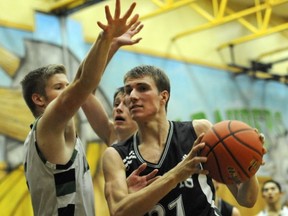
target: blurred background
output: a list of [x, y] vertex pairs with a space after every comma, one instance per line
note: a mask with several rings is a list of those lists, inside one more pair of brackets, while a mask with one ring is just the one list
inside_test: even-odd
[[[108, 66], [97, 91], [98, 96], [111, 117], [113, 92], [122, 84], [123, 75], [132, 67], [143, 64], [155, 65], [166, 71], [171, 81], [171, 97], [168, 110], [168, 119], [173, 120], [190, 120], [204, 117], [214, 123], [227, 119], [235, 119], [243, 121], [256, 128], [267, 136], [265, 145], [269, 152], [265, 156], [266, 163], [257, 173], [260, 183], [267, 179], [273, 178], [281, 183], [286, 194], [283, 201], [288, 200], [287, 192], [288, 186], [288, 102], [288, 0], [134, 0], [138, 3], [135, 9], [145, 27], [138, 36], [144, 39], [138, 44], [131, 47], [124, 47], [117, 53]], [[113, 11], [115, 1], [109, 0], [18, 0], [8, 1], [0, 0], [0, 178], [0, 213], [5, 216], [15, 215], [28, 216], [33, 215], [30, 199], [22, 167], [23, 153], [23, 143], [29, 131], [29, 126], [33, 121], [33, 117], [23, 101], [19, 81], [31, 70], [50, 63], [63, 63], [68, 69], [69, 80], [72, 80], [79, 64], [86, 54], [99, 33], [98, 21], [105, 22], [104, 5], [110, 5]], [[106, 147], [92, 130], [81, 110], [76, 117], [80, 136], [84, 143], [93, 177], [96, 201], [96, 214], [102, 216], [109, 215], [103, 193], [103, 178], [101, 170], [101, 154]], [[260, 195], [256, 205], [250, 209], [239, 207], [225, 186], [221, 185], [218, 195], [238, 207], [244, 216], [254, 215], [265, 205]], [[123, 11], [127, 9], [132, 2], [131, 0], [121, 0]]]

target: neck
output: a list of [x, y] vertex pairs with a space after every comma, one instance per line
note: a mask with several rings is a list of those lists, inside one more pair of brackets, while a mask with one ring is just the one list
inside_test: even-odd
[[170, 125], [169, 126], [169, 122], [166, 118], [161, 121], [150, 121], [137, 126], [139, 127], [139, 135], [140, 143], [151, 143], [156, 144], [160, 146], [165, 145], [169, 129]]
[[277, 213], [281, 211], [281, 203], [277, 202], [278, 203], [275, 203], [268, 205], [267, 210], [269, 212], [273, 212]]
[[122, 131], [124, 132], [118, 132], [117, 135], [117, 141], [119, 142], [124, 141], [131, 137], [137, 130], [135, 128], [135, 130], [127, 132]]

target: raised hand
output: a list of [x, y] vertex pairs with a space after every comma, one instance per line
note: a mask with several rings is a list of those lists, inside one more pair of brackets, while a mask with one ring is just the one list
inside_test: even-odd
[[114, 17], [112, 17], [109, 6], [106, 5], [105, 8], [106, 19], [108, 23], [106, 25], [98, 21], [97, 23], [99, 27], [103, 30], [103, 34], [107, 36], [112, 38], [119, 37], [129, 30], [138, 20], [139, 16], [138, 14], [135, 15], [128, 21], [136, 5], [136, 3], [135, 2], [131, 4], [131, 5], [127, 11], [122, 18], [120, 17], [121, 11], [121, 9], [120, 0], [116, 0], [115, 10], [114, 13]]
[[143, 38], [140, 38], [132, 39], [134, 35], [138, 34], [142, 29], [145, 26], [139, 21], [136, 22], [136, 23], [131, 26], [132, 27], [122, 35], [119, 37], [115, 38], [115, 41], [119, 47], [126, 45], [132, 45], [137, 43]]
[[127, 184], [129, 193], [132, 193], [140, 190], [150, 184], [154, 181], [161, 176], [155, 176], [159, 170], [155, 169], [153, 171], [146, 175], [142, 176], [140, 176], [141, 172], [145, 170], [147, 166], [147, 165], [145, 162], [138, 167], [138, 169], [134, 170], [127, 179]]

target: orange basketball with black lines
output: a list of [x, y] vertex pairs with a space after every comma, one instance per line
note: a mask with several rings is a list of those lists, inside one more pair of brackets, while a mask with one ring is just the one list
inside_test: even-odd
[[202, 164], [204, 169], [208, 170], [210, 176], [219, 182], [226, 184], [238, 183], [245, 182], [257, 172], [262, 162], [264, 151], [263, 145], [258, 132], [247, 124], [241, 121], [235, 120], [226, 120], [217, 123], [206, 132], [202, 140], [205, 144], [205, 146], [198, 155], [207, 157], [207, 162]]

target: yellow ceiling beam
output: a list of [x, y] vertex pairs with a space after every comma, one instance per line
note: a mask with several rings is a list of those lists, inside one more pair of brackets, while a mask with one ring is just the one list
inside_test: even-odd
[[78, 2], [84, 3], [82, 2], [84, 1], [72, 0], [61, 0], [59, 1], [53, 2], [53, 4], [51, 4], [50, 9], [50, 10], [54, 11], [52, 10], [56, 10], [62, 8], [67, 8], [70, 6], [68, 5], [74, 4]]
[[159, 0], [151, 0], [153, 3], [159, 7], [163, 7], [164, 4], [163, 1]]
[[239, 38], [232, 40], [229, 42], [223, 44], [219, 46], [218, 46], [217, 50], [220, 50], [231, 45], [235, 45], [243, 43], [248, 41], [257, 39], [261, 37], [269, 35], [274, 33], [283, 31], [288, 29], [288, 23], [283, 23], [285, 24], [278, 25], [278, 26], [267, 29], [261, 30], [254, 34], [249, 35]]
[[[266, 2], [262, 4], [256, 5], [253, 7], [237, 12], [234, 13], [223, 17], [217, 18], [217, 17], [209, 22], [199, 26], [179, 33], [175, 35], [172, 39], [172, 40], [176, 40], [182, 37], [201, 31], [217, 26], [236, 20], [238, 20], [248, 15], [254, 14], [260, 11], [265, 10], [269, 10], [274, 6], [286, 3], [288, 2], [288, 0], [274, 0], [273, 2], [269, 2], [269, 3]], [[268, 22], [270, 18], [269, 13], [267, 13], [266, 20], [264, 21]], [[225, 1], [223, 0], [223, 7], [226, 6]], [[203, 16], [207, 17], [207, 14], [203, 14]], [[197, 12], [201, 12], [199, 9]], [[251, 30], [251, 25], [249, 27]], [[264, 24], [268, 25], [267, 23]]]
[[270, 22], [271, 17], [272, 13], [272, 8], [267, 8], [265, 11], [265, 13], [261, 28], [262, 29], [267, 29]]
[[[259, 29], [262, 25], [262, 11], [257, 11], [256, 14], [256, 18], [258, 26]], [[261, 4], [260, 0], [254, 0], [256, 6], [259, 6]]]
[[256, 58], [255, 60], [259, 61], [260, 60], [268, 56], [270, 56], [280, 52], [284, 52], [288, 51], [288, 46], [284, 47], [276, 49], [275, 49], [271, 51], [263, 53]]
[[266, 7], [266, 5], [260, 5], [260, 6], [247, 9], [240, 12], [237, 12], [233, 14], [220, 18], [216, 18], [210, 22], [202, 25], [195, 28], [190, 29], [179, 33], [175, 35], [172, 39], [172, 40], [176, 40], [180, 38], [191, 34], [197, 32], [204, 30], [230, 22], [244, 17], [245, 16], [256, 13], [257, 11], [264, 10]]
[[220, 4], [220, 7], [218, 13], [216, 14], [216, 18], [220, 18], [224, 16], [226, 10], [227, 4], [227, 0], [222, 0]]
[[[191, 8], [200, 15], [204, 18], [207, 19], [207, 20], [212, 22], [213, 19], [214, 21], [214, 16], [208, 12], [196, 3], [192, 3], [190, 6], [189, 4], [190, 8]], [[216, 11], [213, 12], [216, 13]]]
[[85, 3], [87, 1], [85, 0], [66, 0], [54, 1], [50, 0], [48, 1], [36, 1], [34, 5], [34, 8], [38, 10], [46, 13], [61, 9], [65, 8], [66, 9], [73, 8], [73, 7], [81, 5]]
[[[255, 33], [259, 30], [256, 27], [244, 18], [243, 17], [238, 19], [237, 20], [237, 21], [250, 31], [254, 33]], [[230, 15], [236, 13], [236, 12], [229, 8], [225, 9], [227, 10], [226, 12]]]
[[[179, 1], [169, 4], [164, 4], [158, 9], [152, 12], [142, 16], [139, 18], [142, 20], [157, 16], [158, 15], [168, 12], [190, 4], [198, 0], [181, 0], [183, 1]], [[155, 2], [155, 1], [156, 0], [152, 1]]]
[[244, 17], [245, 16], [256, 13], [257, 11], [262, 10], [266, 8], [265, 5], [261, 5], [261, 6], [251, 8], [244, 10], [240, 12], [237, 12], [233, 14], [224, 17], [218, 18], [216, 18], [210, 22], [206, 23], [195, 28], [190, 29], [179, 33], [172, 38], [172, 40], [176, 40], [182, 37], [204, 30], [230, 22]]
[[[204, 18], [212, 22], [214, 19], [214, 17], [200, 6], [196, 3], [194, 3], [188, 6], [192, 7], [191, 8]], [[237, 21], [247, 28], [249, 30], [252, 32], [257, 32], [257, 28], [242, 17], [243, 18], [239, 18]], [[226, 7], [226, 13], [229, 15], [237, 13], [228, 7]], [[215, 17], [217, 13], [217, 12], [216, 8], [214, 11]], [[206, 27], [209, 28], [211, 27]]]

